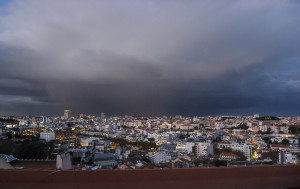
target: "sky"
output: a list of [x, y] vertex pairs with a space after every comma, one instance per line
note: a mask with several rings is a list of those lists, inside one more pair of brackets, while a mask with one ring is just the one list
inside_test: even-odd
[[295, 0], [226, 0], [222, 1], [198, 0], [183, 1], [179, 0], [166, 1], [156, 0], [128, 0], [124, 1], [72, 0], [0, 0], [0, 115], [46, 115], [53, 116], [62, 115], [64, 109], [71, 109], [74, 114], [80, 113], [98, 115], [102, 112], [112, 115], [133, 115], [140, 114], [148, 116], [173, 115], [197, 116], [218, 115], [253, 115], [296, 116], [300, 114], [300, 2]]

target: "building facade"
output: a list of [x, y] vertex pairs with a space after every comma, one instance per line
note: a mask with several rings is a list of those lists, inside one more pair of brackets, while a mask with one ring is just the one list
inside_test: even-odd
[[209, 155], [213, 155], [214, 151], [213, 150], [213, 144], [208, 142], [198, 142], [200, 143], [195, 143], [194, 150], [195, 154], [197, 158], [200, 157], [208, 157]]
[[43, 131], [45, 132], [41, 132], [40, 135], [40, 139], [43, 139], [47, 142], [57, 139], [55, 137], [55, 132], [51, 131]]
[[254, 148], [253, 144], [249, 143], [241, 143], [243, 144], [235, 143], [219, 143], [218, 146], [219, 149], [224, 148], [229, 148], [235, 151], [239, 151], [242, 152], [249, 162], [252, 158], [253, 150]]

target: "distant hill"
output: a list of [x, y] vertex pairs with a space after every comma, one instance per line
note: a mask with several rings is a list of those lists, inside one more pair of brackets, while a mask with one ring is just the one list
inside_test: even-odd
[[257, 118], [255, 119], [263, 121], [274, 120], [281, 120], [277, 117], [271, 116], [266, 116]]
[[236, 119], [236, 116], [222, 116], [221, 119], [221, 121], [225, 121], [227, 119]]

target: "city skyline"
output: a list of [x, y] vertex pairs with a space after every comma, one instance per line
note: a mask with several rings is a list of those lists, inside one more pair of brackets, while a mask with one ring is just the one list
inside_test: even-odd
[[300, 60], [300, 0], [227, 0], [223, 1], [195, 0], [183, 1], [145, 0], [0, 0], [0, 188], [141, 188], [300, 188]]
[[34, 114], [22, 114], [0, 115], [0, 117], [7, 117], [5, 118], [12, 117], [20, 117], [18, 118], [25, 117], [38, 117], [42, 118], [61, 117], [65, 118], [66, 117], [71, 118], [75, 118], [85, 116], [104, 117], [102, 116], [113, 117], [126, 117], [126, 116], [130, 117], [151, 118], [167, 117], [172, 118], [178, 117], [178, 116], [187, 118], [206, 117], [250, 117], [257, 118], [262, 117], [260, 118], [267, 117], [281, 118], [294, 117], [299, 117], [299, 113], [298, 115], [288, 115], [284, 116], [282, 115], [256, 114], [258, 113], [250, 114], [240, 114], [240, 115], [224, 113], [225, 114], [201, 115], [195, 115], [175, 114], [157, 115], [153, 115], [133, 114], [124, 114], [120, 115], [116, 114], [107, 114], [104, 112], [87, 113], [81, 112], [74, 112], [70, 109], [66, 109], [59, 112], [58, 111], [55, 115], [43, 114], [38, 114], [40, 113]]
[[104, 112], [110, 115], [135, 115], [156, 116], [181, 114], [185, 116], [248, 115], [258, 114], [269, 116], [299, 116], [300, 108], [300, 39], [298, 35], [300, 31], [300, 4], [296, 1], [234, 1], [230, 0], [222, 2], [198, 1], [183, 2], [179, 1], [128, 1], [124, 2], [104, 1], [52, 1], [48, 0], [42, 1], [29, 0], [21, 1], [7, 0], [0, 3], [0, 115], [35, 115], [58, 116], [62, 114], [62, 110], [69, 109], [76, 114], [95, 114]]

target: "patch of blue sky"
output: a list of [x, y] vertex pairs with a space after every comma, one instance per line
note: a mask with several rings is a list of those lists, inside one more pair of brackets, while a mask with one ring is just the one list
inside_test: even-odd
[[9, 4], [13, 2], [13, 0], [0, 0], [0, 16], [3, 15], [9, 14], [8, 13], [8, 8]]

